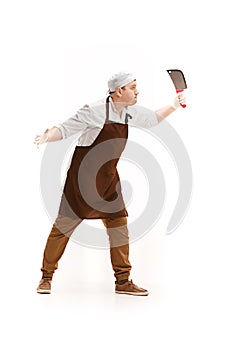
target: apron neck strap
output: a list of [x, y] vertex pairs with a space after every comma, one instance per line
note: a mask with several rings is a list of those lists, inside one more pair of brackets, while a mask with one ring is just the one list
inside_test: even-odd
[[105, 123], [108, 123], [109, 121], [109, 105], [110, 101], [109, 103], [110, 96], [109, 95], [106, 99], [106, 116]]

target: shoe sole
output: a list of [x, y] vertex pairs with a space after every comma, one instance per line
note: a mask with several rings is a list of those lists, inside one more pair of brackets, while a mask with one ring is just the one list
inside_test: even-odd
[[42, 294], [50, 294], [51, 292], [51, 290], [37, 289], [37, 293]]
[[117, 294], [124, 294], [138, 296], [147, 296], [150, 294], [147, 292], [134, 292], [136, 293], [132, 292], [117, 291], [114, 292]]

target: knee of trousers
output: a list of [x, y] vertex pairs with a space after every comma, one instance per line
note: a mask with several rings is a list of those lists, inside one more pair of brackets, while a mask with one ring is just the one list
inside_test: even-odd
[[125, 217], [120, 217], [122, 218], [110, 219], [105, 219], [103, 220], [104, 224], [107, 229], [107, 235], [108, 233], [111, 248], [125, 245], [129, 243], [129, 237], [127, 225], [127, 218]]
[[67, 217], [59, 214], [54, 223], [54, 227], [64, 235], [68, 237], [72, 234], [76, 227], [80, 224], [82, 220], [78, 218], [74, 219], [74, 218]]
[[114, 218], [110, 218], [102, 219], [103, 222], [106, 228], [115, 228], [125, 226], [127, 226], [127, 217], [123, 216], [125, 217]]

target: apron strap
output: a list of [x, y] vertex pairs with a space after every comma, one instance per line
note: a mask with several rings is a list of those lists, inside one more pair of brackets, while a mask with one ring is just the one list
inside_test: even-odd
[[109, 95], [106, 99], [106, 114], [105, 123], [108, 123], [109, 121], [109, 101], [110, 97]]

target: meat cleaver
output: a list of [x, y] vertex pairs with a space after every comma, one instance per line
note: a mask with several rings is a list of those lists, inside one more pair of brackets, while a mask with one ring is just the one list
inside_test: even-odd
[[[176, 89], [176, 92], [177, 94], [182, 92], [183, 90], [187, 88], [187, 86], [184, 75], [182, 71], [177, 69], [171, 69], [167, 71]], [[184, 109], [186, 106], [186, 104], [181, 104], [181, 105]]]

